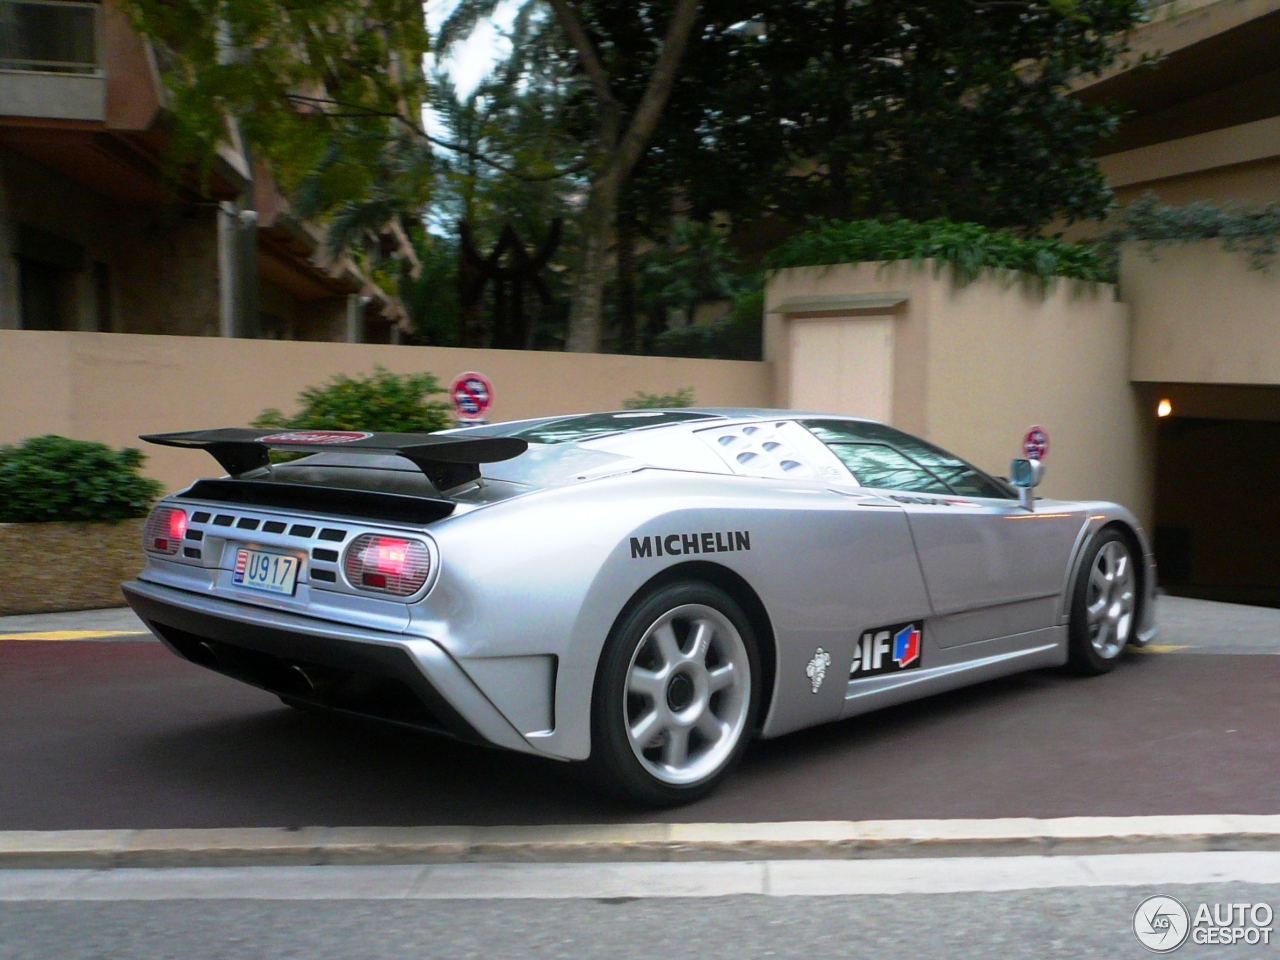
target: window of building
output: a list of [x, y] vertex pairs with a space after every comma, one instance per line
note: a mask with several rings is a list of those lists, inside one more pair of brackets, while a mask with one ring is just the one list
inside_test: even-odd
[[93, 275], [96, 321], [96, 329], [100, 332], [114, 332], [111, 298], [110, 272], [107, 264], [96, 260], [93, 264]]
[[56, 266], [19, 256], [19, 268], [22, 328], [28, 330], [61, 330], [66, 328], [63, 293], [65, 285], [62, 270]]
[[44, 0], [0, 0], [0, 69], [46, 72], [95, 73], [98, 69], [97, 33], [98, 3], [48, 2]]
[[18, 254], [22, 325], [25, 330], [75, 330], [74, 289], [76, 275], [85, 268], [84, 251], [78, 244], [26, 225], [20, 225], [18, 232]]

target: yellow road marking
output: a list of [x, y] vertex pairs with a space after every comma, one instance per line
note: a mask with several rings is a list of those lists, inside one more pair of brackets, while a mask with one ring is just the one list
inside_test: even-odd
[[1159, 654], [1166, 653], [1170, 653], [1189, 648], [1189, 645], [1147, 645], [1149, 646], [1136, 648], [1140, 653], [1155, 653]]
[[0, 634], [0, 641], [69, 641], [143, 634], [145, 630], [128, 631], [118, 630], [114, 631], [68, 630], [66, 631], [53, 631], [6, 634]]

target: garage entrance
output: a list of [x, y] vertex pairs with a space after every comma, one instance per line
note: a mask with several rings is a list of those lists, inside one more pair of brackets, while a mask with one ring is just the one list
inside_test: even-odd
[[1280, 474], [1280, 389], [1168, 385], [1155, 401], [1168, 400], [1172, 411], [1157, 422], [1154, 540], [1161, 586], [1170, 593], [1206, 599], [1280, 607], [1280, 502], [1275, 483]]

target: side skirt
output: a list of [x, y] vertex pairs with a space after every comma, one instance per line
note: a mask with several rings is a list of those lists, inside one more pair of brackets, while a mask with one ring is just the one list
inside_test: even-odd
[[863, 680], [850, 680], [841, 719], [881, 708], [1028, 670], [1063, 665], [1066, 661], [1066, 626], [1054, 626], [998, 639], [979, 642], [948, 650], [951, 655], [963, 655], [964, 659], [948, 664]]

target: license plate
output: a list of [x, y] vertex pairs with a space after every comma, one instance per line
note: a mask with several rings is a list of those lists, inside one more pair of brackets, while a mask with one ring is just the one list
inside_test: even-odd
[[293, 595], [295, 588], [299, 564], [297, 557], [249, 549], [238, 549], [234, 576], [234, 583], [250, 588], [277, 594]]

